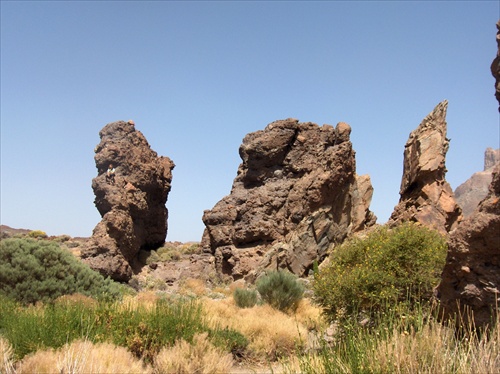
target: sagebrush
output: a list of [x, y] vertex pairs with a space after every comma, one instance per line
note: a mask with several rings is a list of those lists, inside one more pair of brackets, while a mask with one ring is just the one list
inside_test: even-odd
[[113, 300], [120, 296], [120, 286], [109, 279], [105, 278], [80, 261], [67, 251], [61, 248], [59, 244], [48, 241], [25, 238], [19, 239], [5, 239], [0, 242], [0, 293], [25, 304], [33, 304], [37, 302], [48, 302], [54, 300], [63, 295], [78, 293], [100, 299]]

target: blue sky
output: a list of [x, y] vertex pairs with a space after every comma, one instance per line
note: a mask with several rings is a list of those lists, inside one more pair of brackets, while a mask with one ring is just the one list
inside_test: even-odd
[[18, 228], [41, 229], [52, 235], [90, 236], [100, 217], [94, 205], [91, 181], [96, 175], [93, 149], [99, 142], [99, 130], [111, 121], [133, 119], [154, 150], [175, 162], [172, 187], [167, 204], [170, 216], [167, 240], [200, 241], [203, 232], [202, 213], [229, 193], [240, 161], [238, 149], [244, 136], [278, 119], [291, 118], [323, 124], [350, 123], [358, 174], [370, 174], [375, 191], [371, 208], [384, 224], [399, 199], [405, 141], [426, 115], [442, 100], [448, 99], [448, 137], [452, 139], [447, 157], [447, 179], [454, 189], [482, 167], [485, 148], [499, 148], [499, 117], [490, 65], [496, 53], [496, 23], [500, 17], [499, 1], [388, 1], [254, 2], [80, 1], [1, 1], [1, 223]]

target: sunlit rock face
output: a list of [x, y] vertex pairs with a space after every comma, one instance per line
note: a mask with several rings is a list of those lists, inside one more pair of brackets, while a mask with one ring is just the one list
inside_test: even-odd
[[455, 200], [452, 188], [445, 178], [446, 171], [445, 160], [449, 145], [449, 140], [446, 136], [447, 129], [446, 114], [448, 102], [444, 100], [432, 111], [410, 135], [404, 149], [404, 166], [400, 192], [400, 200], [390, 217], [389, 224], [393, 225], [409, 221], [417, 222], [434, 229], [444, 234], [456, 228], [462, 217], [461, 210]]
[[466, 315], [466, 311], [473, 311], [473, 320], [458, 321], [466, 324], [473, 322], [476, 327], [483, 327], [492, 323], [496, 317], [500, 303], [500, 164], [497, 164], [493, 172], [493, 176], [488, 195], [474, 212], [460, 224], [456, 230], [450, 234], [447, 259], [442, 275], [442, 280], [438, 288], [438, 296], [444, 311], [444, 317], [454, 318], [461, 315]]
[[[161, 246], [166, 239], [168, 213], [166, 204], [171, 185], [174, 163], [167, 157], [158, 156], [156, 152], [152, 150], [143, 134], [135, 129], [133, 121], [118, 121], [106, 125], [99, 133], [101, 140], [95, 149], [95, 159], [98, 175], [91, 181], [95, 196], [95, 204], [102, 217], [101, 221], [95, 228], [92, 236], [82, 251], [82, 257], [91, 267], [105, 275], [119, 281], [128, 281], [132, 275], [132, 264], [140, 249], [152, 249]], [[109, 177], [107, 171], [111, 164], [114, 169], [114, 177]]]
[[248, 134], [239, 148], [241, 163], [230, 194], [222, 199], [210, 210], [204, 211], [203, 220], [206, 227], [202, 241], [204, 248], [215, 256], [216, 268], [219, 274], [236, 279], [244, 278], [252, 281], [258, 272], [268, 268], [285, 268], [299, 275], [303, 275], [311, 268], [314, 261], [323, 259], [330, 244], [343, 241], [349, 234], [374, 224], [377, 218], [368, 210], [373, 190], [368, 176], [358, 177], [355, 172], [355, 156], [350, 139], [351, 126], [341, 122], [335, 127], [328, 125], [319, 126], [313, 123], [301, 123], [293, 118], [271, 123], [263, 130]]

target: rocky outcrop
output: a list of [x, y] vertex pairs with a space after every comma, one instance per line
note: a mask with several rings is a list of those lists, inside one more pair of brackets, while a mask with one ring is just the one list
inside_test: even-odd
[[496, 25], [498, 31], [497, 32], [496, 38], [497, 44], [497, 54], [492, 63], [491, 68], [492, 75], [494, 76], [495, 80], [495, 95], [499, 104], [499, 112], [500, 110], [500, 21], [498, 21]]
[[[454, 232], [450, 234], [446, 264], [443, 270], [441, 282], [437, 289], [439, 298], [443, 309], [445, 318], [453, 318], [466, 315], [466, 311], [473, 311], [473, 321], [476, 327], [483, 327], [491, 323], [495, 319], [500, 303], [500, 164], [497, 164], [493, 172], [493, 176], [488, 195], [481, 203], [476, 211], [462, 222]], [[466, 324], [471, 322], [466, 318], [456, 322]]]
[[446, 137], [447, 127], [446, 119], [447, 101], [443, 101], [432, 111], [410, 135], [404, 149], [404, 165], [403, 176], [400, 191], [400, 200], [393, 212], [388, 223], [392, 226], [402, 222], [411, 221], [418, 222], [426, 226], [437, 230], [444, 234], [452, 230], [456, 227], [462, 216], [460, 207], [456, 204], [451, 186], [445, 179], [446, 168], [445, 163], [445, 158], [449, 145], [449, 141]]
[[[95, 228], [92, 236], [82, 250], [82, 257], [91, 267], [105, 275], [119, 281], [128, 281], [132, 275], [131, 267], [140, 249], [150, 249], [159, 247], [166, 241], [168, 212], [165, 206], [170, 189], [174, 164], [168, 157], [160, 157], [152, 150], [142, 133], [136, 130], [133, 121], [126, 122], [120, 121], [107, 124], [99, 133], [101, 141], [95, 149], [95, 159], [98, 175], [92, 182], [95, 198], [95, 204], [102, 217], [101, 221]], [[107, 171], [111, 164], [115, 175], [108, 175]]]
[[203, 247], [214, 255], [217, 273], [235, 278], [253, 279], [258, 271], [270, 267], [287, 268], [296, 274], [303, 275], [311, 268], [314, 260], [321, 260], [331, 244], [343, 241], [349, 234], [374, 224], [377, 218], [368, 209], [371, 201], [372, 189], [369, 177], [358, 177], [355, 172], [355, 156], [350, 139], [351, 127], [345, 123], [339, 123], [335, 128], [329, 125], [318, 126], [312, 123], [301, 123], [293, 118], [271, 123], [263, 130], [248, 134], [244, 139], [239, 151], [242, 160], [230, 194], [217, 203], [212, 210], [204, 211], [203, 220], [206, 227], [202, 241]]
[[489, 186], [492, 180], [492, 172], [495, 165], [500, 162], [500, 149], [495, 150], [491, 148], [487, 148], [485, 152], [484, 161], [484, 170], [473, 174], [468, 180], [456, 188], [455, 193], [454, 191], [456, 201], [462, 209], [464, 217], [468, 217], [473, 213], [480, 203], [487, 195], [489, 190]]

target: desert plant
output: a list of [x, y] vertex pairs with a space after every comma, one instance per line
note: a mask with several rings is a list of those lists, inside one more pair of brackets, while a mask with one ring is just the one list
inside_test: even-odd
[[33, 230], [28, 233], [28, 237], [33, 238], [41, 238], [39, 239], [47, 238], [47, 234], [43, 231], [39, 230]]
[[116, 346], [110, 343], [99, 343], [95, 344], [87, 340], [77, 340], [66, 345], [57, 350], [40, 350], [31, 355], [25, 357], [19, 364], [17, 370], [17, 374], [30, 373], [50, 373], [75, 374], [98, 373], [142, 373], [147, 374], [152, 372], [151, 368], [146, 366], [142, 361], [134, 357], [126, 348]]
[[315, 274], [313, 285], [315, 299], [324, 309], [326, 314], [333, 320], [343, 314], [352, 315], [358, 312], [375, 313], [386, 305], [391, 304], [397, 307], [398, 303], [406, 303], [412, 305], [430, 298], [433, 287], [437, 285], [446, 258], [446, 240], [437, 232], [414, 223], [407, 223], [395, 228], [381, 227], [370, 233], [364, 238], [355, 238], [343, 244], [330, 255], [329, 263]]
[[0, 336], [0, 373], [11, 374], [15, 373], [13, 362], [13, 351], [11, 346], [8, 340]]
[[232, 355], [213, 346], [208, 339], [207, 333], [194, 335], [192, 344], [184, 340], [180, 340], [172, 348], [163, 348], [156, 357], [154, 362], [155, 372], [160, 374], [167, 373], [202, 373], [210, 374], [229, 373], [233, 362]]
[[285, 271], [271, 271], [257, 279], [256, 287], [264, 302], [281, 311], [295, 310], [303, 296], [304, 290], [304, 286], [300, 283], [295, 275]]
[[49, 241], [40, 241], [32, 239], [7, 239], [0, 242], [0, 293], [4, 294], [25, 304], [35, 303], [39, 301], [47, 302], [66, 294], [80, 293], [89, 296], [101, 299], [113, 299], [120, 296], [120, 288], [117, 284], [95, 272], [57, 244]]
[[236, 288], [233, 293], [233, 297], [235, 302], [238, 307], [243, 308], [250, 308], [256, 305], [258, 301], [258, 294], [256, 290], [252, 289]]

